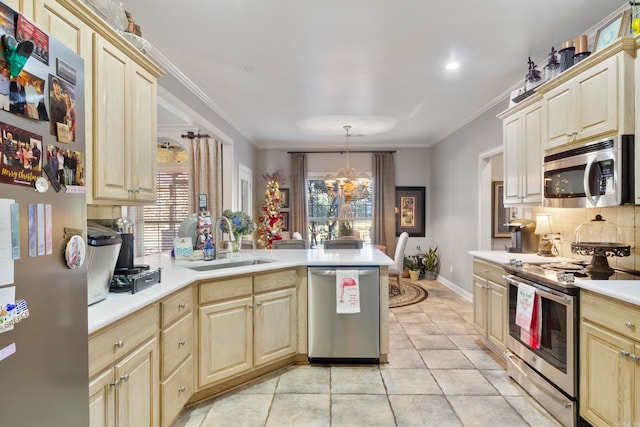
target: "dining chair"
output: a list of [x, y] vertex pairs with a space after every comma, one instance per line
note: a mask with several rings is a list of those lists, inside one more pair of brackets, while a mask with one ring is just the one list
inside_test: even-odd
[[341, 239], [328, 240], [324, 241], [323, 246], [325, 250], [330, 249], [361, 249], [363, 246], [363, 241], [358, 239], [354, 239], [340, 238]]
[[397, 286], [400, 287], [400, 278], [402, 274], [404, 266], [404, 255], [409, 236], [407, 232], [400, 233], [400, 235], [397, 242], [393, 265], [389, 266], [389, 277], [396, 277]]
[[286, 239], [284, 240], [274, 240], [272, 243], [272, 249], [308, 249], [308, 243], [306, 240], [290, 239]]

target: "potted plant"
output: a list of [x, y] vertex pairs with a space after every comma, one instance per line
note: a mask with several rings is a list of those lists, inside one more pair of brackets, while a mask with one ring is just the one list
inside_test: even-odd
[[418, 280], [419, 278], [420, 272], [420, 268], [418, 262], [415, 261], [414, 257], [410, 256], [406, 257], [405, 258], [405, 264], [407, 268], [409, 271], [409, 276], [412, 281]]
[[433, 280], [437, 279], [440, 262], [437, 245], [435, 248], [429, 248], [424, 257], [423, 262], [425, 269], [425, 279], [429, 280]]

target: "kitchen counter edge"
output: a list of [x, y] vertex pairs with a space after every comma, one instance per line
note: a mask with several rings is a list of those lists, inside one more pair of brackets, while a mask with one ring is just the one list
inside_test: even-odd
[[[144, 264], [161, 269], [161, 282], [135, 294], [110, 292], [107, 298], [88, 307], [88, 334], [90, 335], [112, 324], [126, 316], [200, 280], [214, 279], [245, 274], [252, 274], [287, 268], [322, 266], [392, 266], [394, 261], [378, 249], [366, 248], [361, 250], [339, 250], [325, 251], [321, 249], [299, 250], [248, 250], [233, 254], [231, 259], [209, 262], [201, 261], [175, 260], [165, 253], [142, 257], [135, 260], [136, 265]], [[257, 259], [269, 261], [267, 263], [205, 271], [194, 271], [187, 267], [206, 264], [233, 262], [248, 259]]]
[[[581, 280], [577, 279], [574, 284], [582, 289], [584, 289], [628, 303], [640, 306], [640, 280], [635, 281], [597, 280]], [[571, 258], [559, 257], [541, 257], [535, 254], [510, 253], [503, 251], [470, 251], [469, 254], [476, 258], [495, 263], [501, 264], [506, 263], [513, 258], [520, 259], [524, 262], [533, 263], [558, 262], [571, 261]]]

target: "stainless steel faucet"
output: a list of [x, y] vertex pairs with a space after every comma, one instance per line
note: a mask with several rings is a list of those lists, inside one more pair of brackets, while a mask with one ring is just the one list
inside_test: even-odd
[[[231, 252], [230, 242], [235, 241], [235, 237], [231, 230], [232, 230], [232, 226], [230, 221], [226, 216], [222, 216], [217, 219], [213, 220], [213, 224], [214, 230], [213, 229], [214, 239], [216, 248], [216, 252], [215, 259], [222, 259], [222, 254], [226, 254]], [[229, 245], [226, 250], [222, 250], [220, 245], [221, 241], [220, 236], [221, 238], [222, 231], [219, 226], [219, 225], [222, 220], [226, 221], [228, 227], [229, 233]]]

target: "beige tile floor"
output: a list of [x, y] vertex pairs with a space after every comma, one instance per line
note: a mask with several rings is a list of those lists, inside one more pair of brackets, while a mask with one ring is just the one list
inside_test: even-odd
[[390, 313], [390, 346], [389, 363], [378, 366], [325, 366], [309, 365], [288, 367], [226, 394], [186, 409], [173, 427], [294, 426], [365, 426], [369, 427], [408, 426], [537, 426], [560, 426], [546, 411], [507, 375], [502, 362], [482, 344], [472, 324], [472, 304], [437, 282], [421, 280], [420, 284], [429, 291], [429, 298], [418, 304], [392, 309]]

